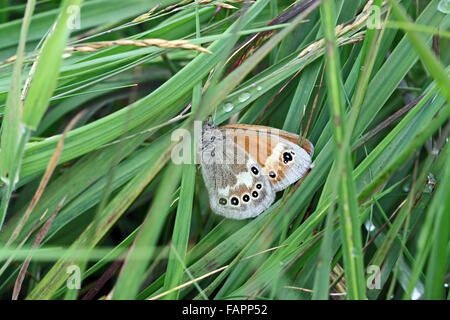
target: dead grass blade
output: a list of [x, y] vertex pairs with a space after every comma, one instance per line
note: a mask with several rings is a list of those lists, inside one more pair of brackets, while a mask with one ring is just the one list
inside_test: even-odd
[[[32, 248], [37, 248], [47, 234], [57, 214], [62, 207], [66, 198], [64, 197], [59, 203], [57, 207], [52, 215], [45, 223], [36, 236], [32, 246]], [[13, 291], [12, 300], [17, 300], [22, 286], [23, 281], [27, 271], [29, 264], [31, 260], [31, 256], [29, 255], [20, 269], [19, 274], [16, 280]]]
[[55, 150], [47, 166], [46, 170], [38, 188], [28, 208], [19, 224], [8, 241], [5, 247], [9, 246], [19, 234], [42, 195], [57, 165], [64, 145], [64, 141], [67, 134], [74, 126], [84, 114], [85, 114], [86, 110], [84, 110], [79, 113], [72, 119], [64, 130], [59, 141]]

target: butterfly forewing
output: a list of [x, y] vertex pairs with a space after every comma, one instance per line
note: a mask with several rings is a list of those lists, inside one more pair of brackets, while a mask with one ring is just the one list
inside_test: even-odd
[[313, 153], [313, 146], [306, 138], [301, 148], [298, 144], [299, 136], [285, 131], [263, 126], [239, 125], [228, 125], [220, 128], [222, 132], [233, 133], [233, 141], [241, 147], [255, 159], [268, 177], [275, 191], [279, 191], [284, 189], [291, 184], [296, 182], [305, 175], [311, 166], [311, 157]]

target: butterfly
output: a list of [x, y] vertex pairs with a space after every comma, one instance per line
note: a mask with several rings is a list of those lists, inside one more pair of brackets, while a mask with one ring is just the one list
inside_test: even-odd
[[299, 135], [267, 126], [238, 124], [218, 127], [209, 122], [205, 122], [202, 127], [202, 132], [198, 150], [203, 178], [208, 191], [210, 206], [215, 213], [232, 219], [244, 219], [258, 216], [270, 206], [275, 199], [276, 192], [283, 190], [303, 177], [312, 166], [313, 144], [305, 138], [302, 147], [298, 145]]

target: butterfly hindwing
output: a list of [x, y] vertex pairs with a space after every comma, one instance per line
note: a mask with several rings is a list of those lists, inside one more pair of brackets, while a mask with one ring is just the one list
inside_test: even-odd
[[267, 209], [274, 200], [275, 194], [270, 181], [257, 161], [242, 148], [233, 142], [232, 137], [228, 136], [219, 130], [210, 129], [206, 128], [206, 132], [203, 133], [200, 153], [202, 169], [202, 174], [208, 191], [211, 209], [216, 213], [229, 218], [238, 219], [243, 219], [257, 216], [266, 209]]

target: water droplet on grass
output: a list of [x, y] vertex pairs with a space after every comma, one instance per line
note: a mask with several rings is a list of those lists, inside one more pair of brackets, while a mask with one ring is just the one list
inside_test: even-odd
[[427, 176], [427, 181], [424, 192], [427, 193], [432, 193], [437, 183], [436, 179], [432, 173], [429, 173]]
[[412, 293], [411, 295], [411, 299], [414, 300], [418, 300], [420, 299], [422, 295], [419, 289], [418, 288], [414, 288]]
[[437, 8], [438, 10], [439, 11], [443, 13], [448, 14], [450, 13], [450, 0], [441, 0], [439, 3]]
[[368, 220], [367, 220], [365, 224], [365, 227], [367, 231], [372, 232], [376, 229], [376, 228], [372, 221]]
[[229, 112], [233, 110], [234, 106], [232, 103], [228, 102], [224, 104], [223, 109], [225, 112]]
[[238, 99], [240, 102], [244, 102], [248, 100], [250, 98], [250, 94], [246, 92], [244, 92], [240, 94], [238, 98]]

